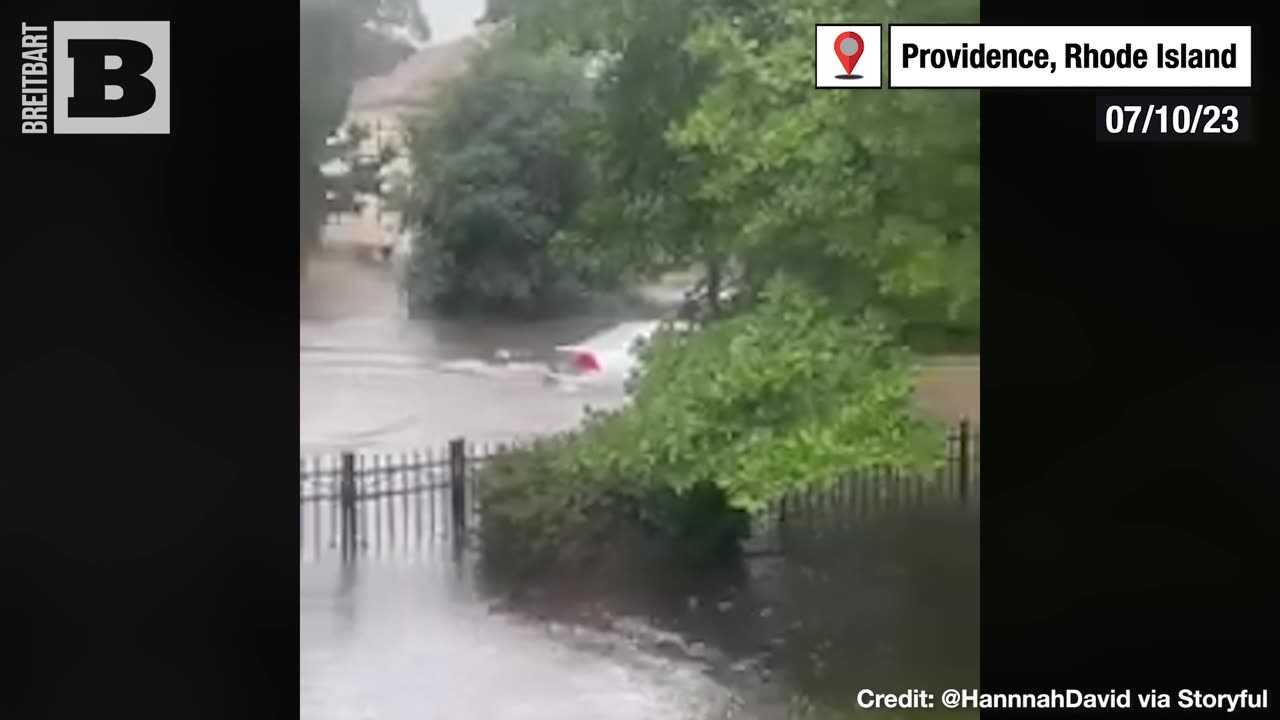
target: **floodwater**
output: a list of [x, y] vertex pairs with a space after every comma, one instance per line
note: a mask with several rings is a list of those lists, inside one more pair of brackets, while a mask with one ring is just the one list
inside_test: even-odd
[[620, 637], [563, 624], [531, 621], [492, 611], [448, 561], [301, 566], [301, 719], [306, 720], [519, 720], [541, 718], [560, 720], [691, 720], [753, 717], [736, 711], [740, 703], [729, 689], [711, 679], [701, 666], [649, 653]]
[[[545, 357], [555, 346], [583, 339], [621, 320], [644, 317], [640, 308], [622, 308], [540, 323], [409, 321], [400, 295], [395, 266], [332, 249], [313, 260], [302, 289], [300, 327], [300, 446], [305, 455], [351, 448], [366, 451], [396, 451], [443, 448], [451, 438], [460, 437], [473, 442], [506, 442], [570, 428], [582, 419], [584, 406], [614, 407], [624, 399], [621, 386], [566, 388], [544, 385], [541, 364], [521, 360]], [[506, 363], [494, 360], [499, 350], [511, 353], [515, 359]]]
[[[369, 558], [352, 567], [324, 558], [302, 562], [300, 576], [301, 719], [306, 720], [412, 720], [487, 719], [619, 720], [745, 718], [735, 693], [714, 679], [696, 662], [651, 653], [618, 635], [494, 611], [453, 559], [426, 551], [411, 558]], [[313, 261], [303, 285], [300, 325], [300, 445], [303, 456], [339, 450], [390, 451], [443, 448], [450, 438], [461, 436], [472, 441], [508, 441], [571, 427], [581, 418], [584, 403], [604, 408], [622, 401], [621, 387], [573, 391], [544, 385], [536, 367], [491, 362], [497, 349], [532, 355], [596, 332], [629, 313], [611, 313], [533, 325], [459, 324], [408, 321], [401, 302], [394, 267], [331, 249]]]
[[[825, 537], [810, 554], [753, 560], [740, 576], [698, 584], [676, 579], [638, 578], [635, 587], [612, 586], [609, 598], [587, 588], [576, 597], [523, 603], [478, 590], [466, 560], [458, 564], [444, 543], [412, 553], [370, 554], [345, 567], [325, 552], [300, 564], [300, 695], [302, 720], [525, 720], [674, 720], [830, 718], [878, 713], [851, 708], [858, 689], [898, 693], [914, 688], [976, 687], [978, 655], [978, 523], [974, 513], [944, 510], [941, 514], [907, 514], [859, 527], [846, 536]], [[386, 452], [442, 447], [453, 436], [479, 442], [509, 441], [572, 427], [581, 418], [584, 404], [607, 408], [624, 400], [621, 387], [570, 390], [544, 385], [536, 366], [490, 362], [499, 349], [531, 357], [645, 313], [635, 308], [525, 325], [409, 321], [400, 302], [394, 267], [338, 251], [319, 255], [303, 283], [300, 324], [300, 447], [303, 456], [343, 449]], [[585, 605], [605, 608], [588, 623], [575, 609]], [[815, 701], [823, 713], [808, 714]]]

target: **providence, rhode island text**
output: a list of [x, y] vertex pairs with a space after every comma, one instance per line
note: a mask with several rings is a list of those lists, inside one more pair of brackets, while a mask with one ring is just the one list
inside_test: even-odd
[[[1193, 48], [1184, 43], [1176, 46], [1157, 44], [1154, 52], [1127, 43], [1121, 48], [1097, 47], [1090, 44], [1067, 43], [1064, 47], [1063, 63], [1066, 69], [1131, 68], [1143, 69], [1153, 65], [1158, 69], [1233, 69], [1237, 67], [1237, 50], [1234, 42], [1225, 48]], [[902, 48], [902, 66], [923, 69], [1028, 69], [1033, 68], [1048, 69], [1050, 73], [1057, 71], [1057, 63], [1046, 48], [988, 48], [984, 42], [974, 46], [964, 43], [958, 48], [923, 48], [913, 43], [903, 43]]]

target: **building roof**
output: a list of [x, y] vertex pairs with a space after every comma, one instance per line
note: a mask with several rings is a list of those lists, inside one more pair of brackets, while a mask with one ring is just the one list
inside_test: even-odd
[[470, 54], [480, 44], [476, 36], [468, 36], [454, 40], [428, 44], [384, 75], [361, 80], [354, 87], [349, 104], [350, 111], [360, 111], [418, 104], [425, 101], [444, 83], [460, 74], [466, 67]]

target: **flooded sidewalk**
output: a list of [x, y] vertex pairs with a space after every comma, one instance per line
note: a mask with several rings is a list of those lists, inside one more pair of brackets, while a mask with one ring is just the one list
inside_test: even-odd
[[443, 559], [439, 562], [302, 565], [300, 581], [300, 692], [302, 720], [619, 720], [708, 720], [757, 717], [745, 712], [733, 691], [713, 681], [701, 666], [647, 653], [621, 637], [601, 635], [571, 626], [537, 622], [494, 611], [470, 586], [464, 574]]

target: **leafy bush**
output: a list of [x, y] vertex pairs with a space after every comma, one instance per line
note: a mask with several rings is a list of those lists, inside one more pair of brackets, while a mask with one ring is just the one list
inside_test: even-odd
[[849, 472], [887, 465], [916, 470], [939, 460], [940, 431], [917, 418], [911, 407], [913, 367], [908, 353], [895, 343], [892, 333], [869, 316], [849, 320], [836, 313], [824, 299], [799, 284], [780, 278], [767, 286], [757, 307], [695, 333], [661, 332], [643, 353], [643, 372], [632, 380], [632, 402], [621, 410], [599, 416], [587, 430], [594, 442], [585, 443], [581, 462], [601, 473], [644, 478], [682, 492], [706, 482], [722, 489], [730, 506], [754, 513], [787, 492], [823, 484]]
[[481, 472], [479, 486], [483, 520], [481, 526], [482, 544], [488, 569], [504, 575], [522, 575], [548, 571], [558, 564], [583, 564], [597, 548], [595, 541], [608, 530], [614, 514], [609, 506], [610, 484], [579, 471], [572, 466], [573, 439], [564, 437], [541, 441], [532, 447], [514, 450], [491, 461]]
[[884, 465], [921, 469], [939, 460], [940, 432], [912, 415], [909, 359], [885, 330], [868, 318], [849, 323], [832, 312], [819, 297], [788, 281], [772, 282], [755, 309], [696, 332], [664, 331], [642, 352], [642, 372], [632, 380], [630, 404], [618, 410], [595, 414], [577, 431], [511, 455], [487, 468], [483, 481], [485, 555], [496, 566], [532, 572], [563, 565], [608, 561], [618, 552], [700, 565], [728, 560], [749, 530], [749, 517], [785, 493], [830, 482], [846, 472]]

